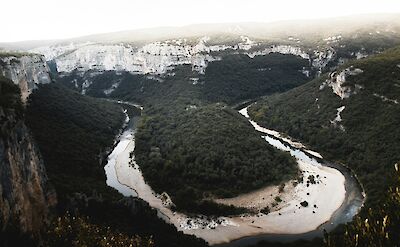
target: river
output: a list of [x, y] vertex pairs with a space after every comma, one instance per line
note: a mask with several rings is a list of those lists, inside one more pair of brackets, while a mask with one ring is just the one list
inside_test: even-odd
[[[309, 187], [306, 183], [301, 183], [288, 191], [283, 204], [279, 209], [267, 215], [261, 214], [249, 216], [237, 216], [206, 219], [202, 217], [189, 217], [181, 213], [172, 212], [168, 207], [169, 201], [163, 196], [157, 195], [145, 181], [138, 165], [131, 155], [135, 147], [135, 134], [138, 118], [127, 119], [127, 126], [123, 133], [118, 138], [116, 146], [109, 156], [105, 169], [108, 185], [116, 189], [125, 196], [137, 196], [148, 202], [151, 207], [157, 209], [159, 217], [163, 218], [166, 222], [173, 224], [180, 230], [187, 234], [192, 234], [204, 239], [212, 245], [231, 246], [246, 246], [263, 240], [285, 242], [303, 239], [309, 239], [322, 236], [322, 229], [330, 231], [339, 225], [350, 221], [362, 206], [364, 199], [360, 185], [349, 170], [343, 166], [326, 162], [318, 152], [308, 150], [305, 146], [286, 137], [275, 131], [266, 129], [249, 119], [246, 107], [239, 111], [253, 126], [268, 143], [277, 148], [290, 153], [298, 161], [299, 167], [305, 177], [312, 175], [318, 175], [319, 179], [317, 183]], [[310, 207], [300, 207], [299, 202], [306, 200], [310, 203]]]

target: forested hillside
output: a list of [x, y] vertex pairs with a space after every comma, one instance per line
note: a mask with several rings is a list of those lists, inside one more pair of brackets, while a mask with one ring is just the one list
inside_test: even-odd
[[27, 125], [32, 129], [34, 136], [38, 143], [46, 164], [48, 174], [62, 199], [75, 192], [81, 192], [89, 194], [96, 189], [100, 194], [111, 189], [104, 185], [105, 176], [103, 167], [99, 160], [105, 153], [106, 149], [112, 147], [115, 136], [119, 131], [125, 118], [121, 107], [116, 104], [110, 103], [103, 100], [86, 97], [53, 83], [47, 86], [41, 86], [40, 90], [36, 90], [29, 100], [26, 115]]
[[[58, 210], [59, 219], [53, 222], [45, 236], [45, 246], [70, 246], [78, 242], [91, 246], [106, 246], [110, 244], [119, 244], [123, 246], [133, 242], [133, 246], [205, 246], [205, 242], [177, 231], [172, 225], [167, 224], [157, 216], [157, 212], [140, 199], [136, 200], [129, 198], [123, 200], [123, 196], [106, 184], [103, 160], [112, 146], [115, 138], [120, 129], [125, 118], [121, 106], [104, 100], [83, 96], [56, 83], [41, 86], [31, 95], [26, 113], [27, 123], [32, 130], [43, 156], [51, 183], [55, 185], [59, 199]], [[73, 214], [67, 214], [66, 210]], [[138, 111], [127, 111], [133, 113]]]
[[200, 87], [205, 98], [211, 101], [221, 101], [229, 104], [248, 99], [254, 99], [254, 98], [275, 92], [283, 92], [300, 85], [309, 80], [307, 76], [300, 71], [309, 66], [309, 61], [298, 56], [280, 54], [278, 53], [273, 53], [263, 56], [255, 56], [253, 59], [246, 55], [226, 55], [223, 60], [210, 63], [207, 68], [204, 80], [204, 84]]
[[[279, 130], [303, 141], [322, 153], [327, 159], [339, 161], [352, 168], [359, 177], [366, 190], [368, 205], [378, 205], [392, 180], [392, 168], [394, 163], [400, 159], [400, 149], [399, 145], [400, 135], [398, 128], [400, 124], [400, 48], [391, 49], [380, 55], [347, 63], [338, 69], [336, 74], [326, 75], [288, 92], [267, 97], [250, 108], [250, 114], [257, 121], [266, 127]], [[343, 78], [335, 77], [347, 69], [344, 81], [340, 86], [339, 80], [343, 82]], [[334, 93], [333, 89], [344, 97], [340, 97]]]

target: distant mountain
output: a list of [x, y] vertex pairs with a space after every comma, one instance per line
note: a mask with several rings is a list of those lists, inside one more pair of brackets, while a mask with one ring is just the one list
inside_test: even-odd
[[115, 42], [148, 42], [179, 38], [197, 37], [206, 35], [210, 36], [223, 34], [230, 35], [245, 35], [260, 39], [268, 39], [281, 38], [287, 36], [305, 36], [317, 34], [323, 36], [329, 36], [336, 33], [346, 34], [369, 27], [380, 29], [390, 30], [399, 32], [400, 14], [366, 14], [361, 15], [323, 19], [319, 20], [295, 20], [281, 21], [266, 23], [222, 23], [200, 24], [178, 27], [163, 27], [122, 31], [116, 32], [91, 35], [62, 40], [26, 41], [10, 43], [0, 43], [0, 47], [7, 49], [23, 49], [27, 50], [42, 46], [73, 43], [92, 42], [110, 43]]

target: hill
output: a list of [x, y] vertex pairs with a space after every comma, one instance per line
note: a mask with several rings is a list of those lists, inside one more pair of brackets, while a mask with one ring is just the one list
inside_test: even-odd
[[369, 205], [379, 205], [384, 193], [391, 182], [393, 165], [400, 159], [400, 150], [398, 145], [400, 138], [398, 127], [400, 123], [400, 48], [396, 47], [376, 56], [347, 63], [338, 68], [335, 72], [330, 73], [285, 93], [267, 97], [253, 105], [250, 109], [251, 116], [264, 126], [281, 131], [301, 140], [322, 153], [328, 159], [340, 161], [354, 170], [359, 177], [367, 193], [367, 201]]

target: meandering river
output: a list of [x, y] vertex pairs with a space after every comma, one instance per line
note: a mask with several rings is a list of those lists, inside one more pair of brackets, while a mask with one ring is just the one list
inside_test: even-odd
[[[181, 213], [172, 212], [168, 206], [168, 202], [163, 196], [157, 195], [145, 181], [138, 165], [131, 155], [135, 147], [135, 134], [138, 118], [129, 119], [127, 115], [127, 126], [118, 139], [115, 147], [108, 158], [108, 162], [105, 168], [107, 179], [106, 184], [118, 190], [123, 196], [137, 196], [148, 202], [151, 207], [157, 209], [159, 217], [163, 218], [166, 222], [173, 224], [180, 230], [187, 234], [192, 234], [204, 239], [212, 245], [231, 246], [244, 246], [256, 243], [263, 240], [286, 242], [301, 239], [311, 239], [318, 236], [322, 236], [322, 229], [330, 231], [340, 224], [349, 222], [360, 209], [364, 200], [362, 190], [358, 182], [349, 170], [343, 166], [324, 161], [319, 153], [309, 150], [302, 144], [282, 135], [278, 132], [261, 127], [249, 118], [246, 107], [239, 111], [245, 117], [246, 117], [267, 143], [281, 150], [289, 152], [298, 161], [299, 167], [305, 178], [311, 175], [318, 178], [316, 183], [310, 186], [304, 182], [288, 190], [280, 207], [269, 214], [246, 215], [208, 219], [201, 217], [189, 217]], [[309, 203], [310, 207], [303, 207], [299, 204], [305, 200]]]

